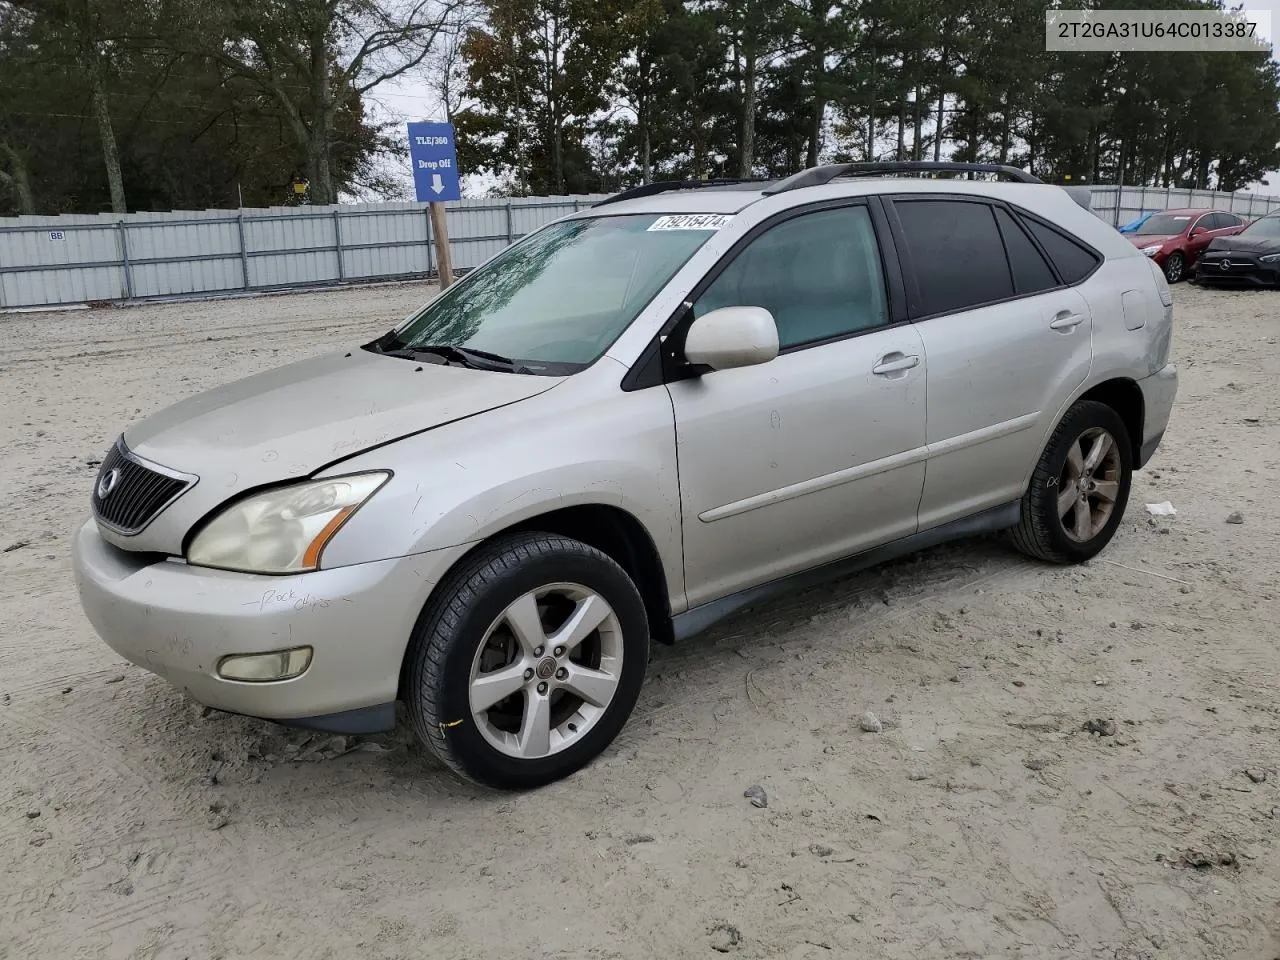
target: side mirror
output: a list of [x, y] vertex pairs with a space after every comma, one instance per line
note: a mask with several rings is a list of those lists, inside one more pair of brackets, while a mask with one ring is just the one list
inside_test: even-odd
[[685, 358], [690, 364], [703, 365], [718, 370], [755, 365], [773, 360], [779, 352], [779, 339], [775, 322], [770, 312], [764, 308], [748, 306], [733, 306], [713, 310], [694, 320], [686, 335], [684, 347]]
[[1208, 228], [1201, 226], [1196, 226], [1190, 231], [1189, 238], [1193, 239], [1202, 235], [1208, 232]]

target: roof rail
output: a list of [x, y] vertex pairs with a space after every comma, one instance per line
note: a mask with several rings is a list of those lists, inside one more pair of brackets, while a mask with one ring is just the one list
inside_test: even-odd
[[963, 173], [972, 175], [980, 173], [993, 174], [1016, 182], [1040, 184], [1044, 181], [1019, 168], [996, 164], [941, 161], [895, 161], [891, 162], [863, 162], [826, 165], [807, 169], [783, 180], [764, 190], [764, 194], [774, 194], [807, 187], [824, 185], [840, 177], [880, 176], [894, 174]]
[[755, 178], [720, 178], [703, 180], [696, 179], [655, 181], [624, 190], [594, 204], [595, 207], [616, 202], [649, 196], [671, 191], [752, 183], [767, 183], [772, 181]]

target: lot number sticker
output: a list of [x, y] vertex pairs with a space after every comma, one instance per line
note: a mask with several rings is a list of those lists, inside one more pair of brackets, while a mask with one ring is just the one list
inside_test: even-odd
[[733, 218], [728, 215], [706, 214], [693, 214], [691, 215], [673, 215], [661, 216], [649, 227], [647, 231], [676, 230], [718, 230], [730, 223]]

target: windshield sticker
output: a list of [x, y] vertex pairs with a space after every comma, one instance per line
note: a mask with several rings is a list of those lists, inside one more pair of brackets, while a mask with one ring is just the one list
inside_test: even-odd
[[1172, 219], [1178, 222], [1190, 220], [1190, 216], [1173, 216]]
[[709, 214], [692, 214], [690, 215], [669, 215], [660, 217], [648, 227], [648, 232], [666, 230], [704, 230], [711, 231], [718, 230], [729, 224], [733, 218], [729, 215]]

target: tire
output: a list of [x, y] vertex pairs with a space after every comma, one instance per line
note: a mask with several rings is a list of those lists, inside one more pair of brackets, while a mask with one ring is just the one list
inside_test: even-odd
[[[606, 554], [581, 542], [553, 534], [529, 533], [501, 537], [468, 556], [443, 580], [424, 609], [411, 637], [405, 691], [409, 717], [418, 738], [458, 776], [499, 789], [529, 789], [558, 780], [585, 766], [607, 748], [625, 724], [639, 695], [648, 659], [649, 628], [643, 600], [627, 573]], [[597, 626], [575, 640], [569, 621], [597, 622]], [[472, 705], [516, 686], [520, 687], [479, 712]], [[596, 694], [597, 704], [577, 695], [579, 689]], [[558, 638], [566, 645], [562, 656], [552, 642]]]
[[1163, 268], [1167, 282], [1171, 284], [1176, 283], [1185, 278], [1186, 272], [1185, 261], [1183, 255], [1179, 252], [1175, 252], [1168, 257], [1165, 262]]
[[[1132, 442], [1123, 420], [1110, 406], [1094, 401], [1081, 401], [1072, 406], [1052, 433], [1036, 467], [1021, 505], [1021, 519], [1011, 534], [1016, 547], [1025, 554], [1049, 562], [1062, 564], [1079, 563], [1096, 556], [1111, 540], [1122, 519], [1129, 495], [1133, 468]], [[1105, 434], [1111, 441], [1094, 471], [1086, 470], [1093, 442]], [[1068, 492], [1080, 492], [1081, 482], [1071, 480], [1074, 474], [1084, 480], [1089, 514], [1086, 527], [1077, 496], [1067, 497]]]

